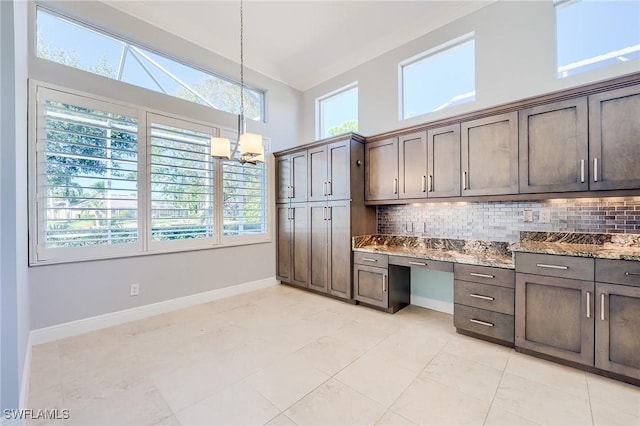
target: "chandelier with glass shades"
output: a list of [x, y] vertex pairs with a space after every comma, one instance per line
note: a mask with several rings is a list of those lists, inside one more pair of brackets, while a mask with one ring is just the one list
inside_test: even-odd
[[261, 135], [252, 133], [247, 133], [246, 128], [244, 104], [245, 85], [244, 84], [244, 62], [243, 29], [243, 0], [240, 0], [240, 102], [240, 113], [238, 116], [238, 126], [237, 137], [233, 152], [231, 152], [231, 143], [228, 138], [216, 137], [211, 137], [211, 156], [226, 159], [235, 158], [238, 149], [240, 149], [240, 155], [239, 162], [254, 164], [264, 161], [264, 149]]

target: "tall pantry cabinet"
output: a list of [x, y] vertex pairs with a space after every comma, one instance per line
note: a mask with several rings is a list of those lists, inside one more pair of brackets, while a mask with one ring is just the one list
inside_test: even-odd
[[352, 270], [351, 237], [358, 235], [376, 233], [376, 216], [374, 207], [364, 205], [364, 138], [354, 134], [348, 134], [275, 153], [276, 174], [277, 250], [277, 278], [285, 283], [344, 299], [352, 300]]

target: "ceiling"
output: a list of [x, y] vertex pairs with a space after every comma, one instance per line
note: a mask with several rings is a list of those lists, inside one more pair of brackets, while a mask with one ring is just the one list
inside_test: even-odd
[[[297, 89], [306, 90], [341, 73], [380, 55], [443, 25], [481, 8], [495, 0], [439, 1], [432, 0], [412, 1], [288, 1], [244, 0], [244, 31], [245, 65]], [[140, 1], [104, 0], [109, 5], [228, 58], [239, 61], [239, 1], [212, 1], [144, 0]]]

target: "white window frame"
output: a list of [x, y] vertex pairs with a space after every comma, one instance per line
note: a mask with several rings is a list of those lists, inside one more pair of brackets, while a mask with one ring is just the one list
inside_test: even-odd
[[[188, 124], [199, 130], [208, 129], [213, 136], [219, 136], [224, 129], [214, 124], [196, 120], [144, 106], [130, 104], [73, 89], [31, 79], [29, 83], [28, 170], [29, 214], [29, 262], [31, 266], [92, 260], [117, 258], [217, 248], [260, 243], [272, 242], [271, 203], [273, 195], [271, 185], [273, 178], [272, 156], [265, 156], [265, 184], [266, 190], [264, 194], [265, 234], [223, 236], [222, 219], [223, 194], [221, 160], [214, 158], [214, 220], [215, 228], [214, 237], [189, 240], [151, 241], [150, 181], [151, 177], [149, 163], [150, 158], [148, 126], [148, 114], [152, 114], [156, 117], [163, 116], [167, 123], [177, 122], [182, 126]], [[108, 104], [110, 111], [132, 113], [138, 118], [138, 243], [127, 244], [61, 248], [41, 249], [45, 229], [38, 206], [37, 192], [38, 184], [38, 166], [44, 164], [40, 147], [36, 145], [39, 126], [39, 103], [37, 97], [38, 92], [61, 94], [60, 99], [72, 100], [80, 98], [97, 106]], [[238, 131], [226, 128], [224, 130], [230, 134]]]
[[[475, 41], [475, 30], [453, 39], [413, 56], [402, 61], [398, 65], [398, 110], [399, 114], [398, 117], [400, 121], [408, 120], [423, 116], [437, 111], [437, 110], [426, 112], [409, 117], [405, 117], [405, 112], [404, 99], [405, 95], [404, 78], [404, 68], [411, 65], [434, 56], [445, 52], [448, 50], [470, 41]], [[476, 89], [474, 80], [474, 101]], [[475, 55], [475, 47], [474, 49], [474, 57]]]
[[[323, 102], [353, 89], [358, 89], [358, 80], [347, 85], [325, 94], [317, 98], [315, 102], [316, 112], [316, 139], [323, 139], [329, 137], [329, 135], [323, 135], [323, 129], [322, 104]], [[359, 101], [357, 105], [359, 116]]]

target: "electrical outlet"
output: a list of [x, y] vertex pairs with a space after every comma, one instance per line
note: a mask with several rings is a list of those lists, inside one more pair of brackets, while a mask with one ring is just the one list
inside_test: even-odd
[[130, 296], [135, 296], [139, 295], [139, 283], [132, 283], [130, 287]]
[[542, 208], [541, 210], [540, 208], [539, 218], [539, 222], [542, 223], [550, 223], [551, 219], [551, 212], [550, 208]]
[[527, 209], [525, 209], [524, 212], [524, 222], [533, 222], [533, 210]]

